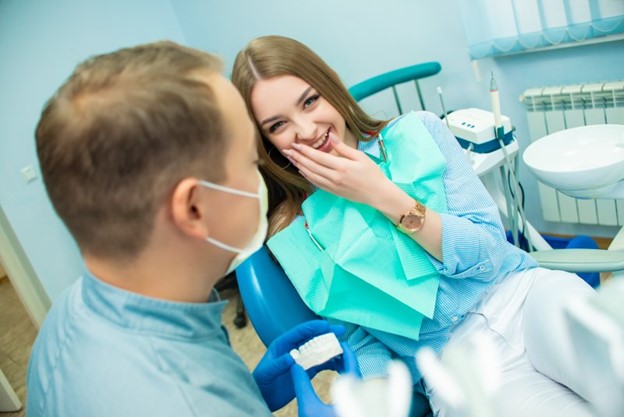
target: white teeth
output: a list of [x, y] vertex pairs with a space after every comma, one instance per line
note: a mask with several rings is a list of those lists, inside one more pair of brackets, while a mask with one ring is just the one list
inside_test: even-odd
[[329, 130], [328, 130], [323, 137], [313, 144], [312, 145], [313, 148], [317, 149], [323, 145], [326, 141], [328, 138], [329, 134]]

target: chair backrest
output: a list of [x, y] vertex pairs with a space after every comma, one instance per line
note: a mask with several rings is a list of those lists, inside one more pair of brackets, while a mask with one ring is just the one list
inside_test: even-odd
[[302, 322], [320, 318], [305, 305], [281, 267], [272, 259], [267, 248], [264, 246], [249, 258], [236, 269], [239, 290], [250, 319], [263, 344], [267, 346], [281, 334]]
[[441, 65], [437, 62], [427, 62], [401, 68], [378, 75], [356, 84], [349, 88], [349, 91], [356, 101], [359, 101], [388, 88], [392, 88], [393, 93], [399, 114], [403, 114], [403, 110], [396, 87], [396, 85], [411, 81], [414, 81], [422, 110], [426, 109], [418, 81], [419, 79], [434, 75], [441, 71]]

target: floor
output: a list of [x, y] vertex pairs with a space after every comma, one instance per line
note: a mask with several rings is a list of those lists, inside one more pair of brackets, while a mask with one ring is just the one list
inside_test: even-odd
[[[0, 367], [22, 403], [25, 403], [26, 391], [26, 374], [31, 347], [36, 335], [36, 329], [23, 307], [8, 279], [0, 277]], [[23, 417], [25, 413], [23, 407], [20, 411], [12, 413], [0, 413], [1, 417]]]
[[[26, 395], [26, 373], [31, 347], [36, 335], [36, 330], [25, 311], [8, 279], [0, 279], [0, 344], [0, 368], [4, 373], [20, 399], [24, 404]], [[236, 303], [233, 299], [225, 309], [223, 320], [230, 333], [230, 337], [233, 348], [241, 357], [250, 369], [254, 368], [264, 353], [265, 349], [250, 323], [242, 329], [236, 328], [233, 323]], [[314, 379], [313, 384], [320, 397], [328, 401], [328, 387], [335, 374], [331, 372], [324, 372]], [[273, 414], [278, 417], [297, 417], [296, 401], [293, 402], [281, 410]], [[18, 412], [10, 413], [0, 413], [0, 417], [24, 417], [25, 413], [23, 409]], [[229, 289], [221, 295], [225, 298], [232, 299], [236, 294]]]

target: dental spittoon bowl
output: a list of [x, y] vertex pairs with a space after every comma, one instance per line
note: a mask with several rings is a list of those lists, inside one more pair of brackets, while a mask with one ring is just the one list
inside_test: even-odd
[[585, 126], [563, 130], [546, 136], [534, 142], [528, 146], [523, 155], [524, 161], [539, 181], [562, 192], [575, 197], [584, 198], [597, 198], [613, 190], [624, 177], [624, 125], [606, 124]]

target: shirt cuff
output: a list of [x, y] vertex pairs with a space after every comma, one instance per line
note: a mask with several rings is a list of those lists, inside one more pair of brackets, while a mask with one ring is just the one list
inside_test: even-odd
[[487, 224], [476, 224], [467, 219], [443, 213], [439, 215], [442, 220], [442, 262], [429, 255], [430, 260], [438, 273], [447, 277], [459, 279], [470, 278], [489, 281], [495, 278], [495, 264], [499, 256], [500, 248], [505, 246], [504, 236], [499, 229]]

